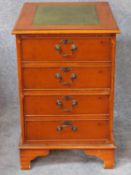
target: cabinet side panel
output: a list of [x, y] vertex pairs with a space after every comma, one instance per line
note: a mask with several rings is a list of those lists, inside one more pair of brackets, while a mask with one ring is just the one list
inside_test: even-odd
[[21, 133], [21, 143], [24, 143], [24, 122], [23, 107], [23, 95], [22, 88], [23, 90], [22, 75], [22, 67], [21, 62], [22, 54], [21, 41], [22, 43], [21, 38], [21, 36], [20, 35], [16, 35], [16, 39], [17, 55], [17, 59], [18, 75], [18, 81], [19, 91], [19, 95], [20, 111], [20, 117]]
[[113, 121], [114, 115], [114, 92], [115, 78], [115, 59], [116, 45], [116, 36], [115, 33], [112, 37], [111, 44], [112, 42], [111, 53], [112, 64], [111, 77], [111, 88], [110, 103], [110, 127], [111, 139], [113, 142], [113, 123], [114, 119]]

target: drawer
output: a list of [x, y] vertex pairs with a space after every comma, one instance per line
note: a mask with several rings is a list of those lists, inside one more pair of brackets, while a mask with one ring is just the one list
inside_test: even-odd
[[83, 66], [78, 67], [80, 66], [75, 67], [72, 65], [73, 66], [63, 67], [64, 66], [58, 67], [54, 66], [48, 67], [38, 67], [28, 68], [28, 67], [23, 69], [23, 83], [24, 89], [53, 89], [61, 88], [59, 89], [72, 88], [110, 88], [111, 82], [111, 67], [109, 66], [100, 66], [100, 65], [95, 67], [94, 65], [93, 67], [86, 65], [88, 66], [81, 67]]
[[26, 95], [24, 98], [24, 114], [27, 115], [59, 115], [82, 114], [108, 114], [109, 112], [109, 96], [107, 95], [96, 95], [80, 94], [68, 95], [68, 93], [64, 94], [58, 94], [59, 93], [58, 91], [56, 96], [54, 92], [54, 94], [47, 94], [47, 96], [45, 91], [45, 94], [38, 95]]
[[31, 37], [27, 36], [22, 38], [22, 50], [23, 60], [28, 61], [33, 61], [31, 60], [38, 61], [101, 61], [106, 60], [104, 61], [109, 61], [111, 57], [111, 37], [63, 37], [42, 37], [36, 36], [38, 37]]
[[25, 122], [25, 136], [26, 140], [50, 140], [67, 139], [65, 140], [74, 139], [86, 139], [94, 140], [97, 139], [109, 139], [109, 121], [107, 120], [100, 121], [90, 120], [83, 120], [69, 121], [65, 121], [62, 120], [58, 121], [31, 121]]

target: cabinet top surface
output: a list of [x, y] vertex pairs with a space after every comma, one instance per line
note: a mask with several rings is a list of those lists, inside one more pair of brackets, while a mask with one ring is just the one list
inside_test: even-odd
[[120, 32], [115, 20], [112, 14], [109, 4], [106, 2], [97, 2], [69, 3], [65, 2], [67, 3], [25, 3], [22, 9], [19, 17], [13, 30], [13, 34], [32, 34], [53, 33], [118, 33]]

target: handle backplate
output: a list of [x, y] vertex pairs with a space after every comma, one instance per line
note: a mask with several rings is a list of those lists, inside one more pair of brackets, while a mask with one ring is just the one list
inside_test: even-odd
[[[64, 112], [72, 112], [73, 109], [78, 105], [78, 101], [72, 98], [72, 96], [64, 96], [60, 99], [57, 99], [56, 104], [56, 106], [62, 110]], [[66, 101], [70, 101], [71, 105], [71, 107], [69, 108], [65, 108], [64, 105], [65, 100]]]
[[78, 127], [73, 125], [74, 124], [70, 121], [64, 121], [61, 125], [56, 128], [57, 132], [61, 132], [62, 131], [66, 128], [71, 128], [72, 131], [75, 132], [78, 130]]
[[[74, 45], [74, 42], [72, 40], [66, 39], [62, 39], [59, 43], [55, 45], [55, 50], [61, 55], [63, 56], [61, 57], [69, 57], [74, 55], [75, 51], [77, 51], [78, 47], [75, 43]], [[69, 44], [71, 45], [69, 53], [65, 53], [62, 47], [64, 45], [66, 45]]]
[[63, 85], [71, 85], [74, 81], [75, 80], [77, 79], [78, 75], [75, 73], [71, 73], [70, 78], [71, 79], [67, 82], [68, 81], [64, 81], [64, 79], [62, 75], [63, 73], [61, 72], [67, 73], [65, 72], [69, 72], [73, 69], [70, 67], [62, 67], [60, 72], [58, 72], [55, 74], [55, 78], [59, 80], [59, 82]]

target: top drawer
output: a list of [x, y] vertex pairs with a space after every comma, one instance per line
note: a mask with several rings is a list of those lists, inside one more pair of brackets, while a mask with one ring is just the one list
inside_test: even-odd
[[63, 36], [59, 37], [53, 36], [54, 37], [48, 36], [38, 36], [40, 35], [35, 36], [31, 35], [32, 36], [28, 35], [26, 36], [22, 36], [22, 55], [23, 55], [22, 59], [25, 61], [110, 61], [111, 57], [110, 53], [111, 51], [111, 38], [110, 36], [102, 37], [98, 36], [92, 37], [87, 36], [85, 37], [81, 36], [73, 37]]

